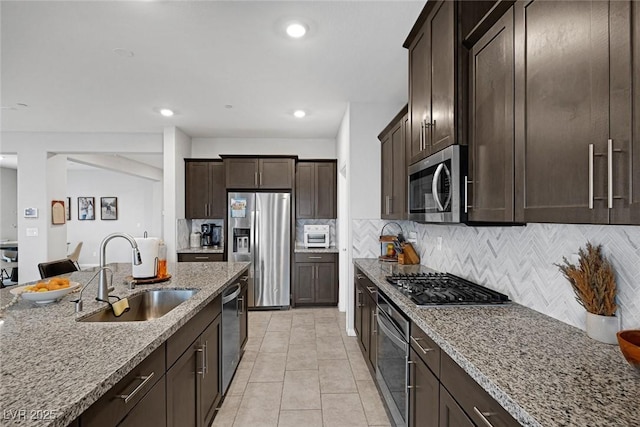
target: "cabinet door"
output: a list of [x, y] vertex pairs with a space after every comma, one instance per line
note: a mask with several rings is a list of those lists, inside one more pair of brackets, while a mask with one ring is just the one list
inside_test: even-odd
[[200, 426], [209, 426], [213, 418], [218, 403], [221, 397], [220, 374], [219, 352], [221, 347], [220, 343], [221, 335], [221, 316], [218, 316], [205, 330], [202, 334], [199, 341], [202, 350], [201, 355], [204, 366], [204, 374], [199, 374], [200, 379], [199, 386]]
[[451, 1], [443, 1], [435, 6], [428, 19], [430, 31], [430, 94], [431, 122], [427, 121], [429, 131], [428, 133], [429, 153], [434, 153], [455, 143], [455, 116], [454, 112], [455, 94], [455, 3]]
[[316, 275], [315, 282], [315, 288], [314, 303], [337, 304], [337, 293], [336, 270], [336, 263], [316, 263], [315, 266]]
[[258, 159], [246, 158], [230, 158], [224, 160], [225, 167], [226, 185], [227, 189], [254, 189], [258, 188]]
[[390, 219], [405, 219], [407, 211], [406, 197], [407, 187], [407, 171], [405, 153], [405, 147], [403, 118], [391, 132], [392, 158], [392, 184], [390, 208], [391, 208]]
[[167, 427], [198, 427], [198, 400], [197, 387], [199, 384], [196, 377], [200, 360], [199, 356], [195, 344], [185, 352], [166, 373], [167, 388], [167, 412]]
[[409, 104], [410, 126], [411, 130], [410, 135], [411, 157], [410, 164], [414, 163], [425, 157], [425, 149], [426, 145], [424, 127], [425, 121], [431, 122], [430, 95], [431, 82], [430, 63], [430, 38], [428, 24], [426, 22], [421, 31], [416, 37], [409, 49]]
[[438, 426], [439, 414], [440, 383], [437, 378], [420, 358], [412, 348], [409, 357], [409, 426], [414, 427]]
[[258, 178], [259, 188], [270, 189], [293, 189], [294, 159], [259, 159], [259, 174]]
[[368, 310], [367, 310], [369, 314], [368, 318], [369, 324], [369, 336], [368, 359], [374, 372], [376, 370], [377, 358], [378, 327], [376, 318], [377, 314], [376, 305], [373, 299], [367, 296], [368, 304]]
[[186, 198], [185, 203], [185, 217], [189, 219], [196, 218], [207, 218], [209, 198], [209, 162], [186, 162], [185, 167], [186, 177], [185, 194]]
[[610, 211], [610, 224], [640, 224], [640, 172], [640, 3], [633, 1], [612, 1], [610, 5], [610, 95], [611, 99], [610, 132], [612, 147], [612, 163], [613, 207]]
[[294, 303], [297, 304], [313, 303], [315, 296], [315, 273], [316, 269], [314, 263], [295, 263], [295, 278], [294, 299]]
[[512, 222], [514, 218], [514, 117], [513, 98], [514, 94], [513, 9], [510, 9], [474, 46], [470, 53], [470, 116], [469, 167], [470, 183], [467, 189], [469, 193], [469, 205], [468, 217], [470, 221]]
[[439, 427], [475, 427], [475, 425], [469, 418], [453, 398], [442, 385], [440, 387], [440, 404]]
[[362, 288], [360, 284], [356, 280], [354, 284], [354, 293], [355, 291], [354, 300], [354, 328], [357, 336], [360, 342], [362, 341], [362, 317], [363, 305], [364, 297]]
[[248, 294], [248, 286], [245, 281], [245, 283], [242, 287], [241, 293], [239, 297], [240, 323], [240, 348], [243, 350], [248, 338], [248, 312], [247, 308]]
[[311, 162], [299, 162], [297, 165], [296, 180], [296, 219], [311, 219], [315, 217], [315, 163]]
[[387, 133], [381, 142], [381, 219], [389, 219], [393, 218], [391, 205], [393, 192], [393, 146], [391, 138], [391, 133]]
[[129, 413], [117, 427], [163, 427], [167, 426], [165, 407], [166, 409], [165, 380], [164, 375], [145, 396]]
[[208, 218], [218, 219], [222, 219], [226, 217], [226, 196], [225, 173], [224, 162], [212, 162], [209, 164], [210, 180]]
[[[514, 23], [516, 77], [515, 81], [516, 123], [516, 220], [529, 222], [590, 223], [606, 223], [608, 219], [606, 178], [607, 160], [608, 119], [609, 115], [608, 3], [599, 1], [554, 2], [538, 0], [516, 2]], [[591, 147], [594, 154], [590, 156]]]
[[337, 167], [336, 162], [319, 162], [315, 164], [315, 218], [320, 219], [332, 219], [337, 217]]

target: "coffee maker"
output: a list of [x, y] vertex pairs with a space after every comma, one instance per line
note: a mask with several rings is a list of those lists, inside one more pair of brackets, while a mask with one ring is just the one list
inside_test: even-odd
[[202, 239], [202, 246], [212, 247], [211, 246], [216, 247], [220, 245], [221, 235], [221, 227], [217, 225], [210, 223], [205, 223], [201, 225]]

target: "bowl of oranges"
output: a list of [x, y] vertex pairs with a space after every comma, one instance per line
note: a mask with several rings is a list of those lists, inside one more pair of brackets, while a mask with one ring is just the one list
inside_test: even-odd
[[35, 284], [18, 287], [10, 290], [13, 295], [20, 295], [23, 299], [42, 304], [54, 302], [60, 299], [80, 286], [80, 283], [76, 282], [72, 282], [67, 278], [56, 277], [48, 280], [41, 281]]

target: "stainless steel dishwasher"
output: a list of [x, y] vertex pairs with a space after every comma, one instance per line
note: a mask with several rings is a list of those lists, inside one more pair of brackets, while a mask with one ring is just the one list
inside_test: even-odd
[[224, 292], [222, 298], [222, 393], [225, 394], [228, 388], [235, 371], [238, 365], [240, 356], [240, 328], [241, 316], [238, 298], [241, 292], [241, 283], [237, 282]]

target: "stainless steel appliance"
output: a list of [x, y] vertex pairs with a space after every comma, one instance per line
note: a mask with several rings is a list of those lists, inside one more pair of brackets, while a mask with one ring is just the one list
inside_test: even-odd
[[221, 237], [221, 227], [217, 225], [210, 223], [206, 223], [201, 225], [202, 237], [202, 246], [206, 246], [209, 247], [213, 246], [215, 247], [220, 245]]
[[290, 306], [290, 266], [291, 228], [291, 193], [228, 193], [228, 226], [227, 251], [229, 261], [250, 261], [248, 285], [248, 308], [286, 307]]
[[467, 167], [466, 156], [466, 146], [453, 145], [422, 160], [412, 165], [408, 169], [409, 220], [421, 222], [457, 223], [466, 221], [466, 185], [462, 196], [463, 184], [463, 178]]
[[407, 362], [409, 355], [409, 320], [382, 293], [378, 291], [377, 296], [376, 323], [377, 331], [376, 366], [376, 376], [379, 387], [395, 426], [407, 426], [409, 409], [408, 382], [408, 366]]
[[304, 225], [303, 230], [304, 247], [309, 248], [314, 247], [327, 248], [330, 246], [330, 225]]
[[240, 355], [240, 330], [241, 314], [239, 310], [239, 303], [238, 299], [241, 291], [241, 283], [237, 283], [224, 292], [222, 296], [222, 371], [222, 394], [225, 394], [229, 386], [234, 373], [239, 363]]
[[504, 304], [510, 302], [508, 296], [471, 282], [451, 274], [432, 272], [434, 273], [398, 273], [386, 277], [387, 282], [398, 287], [398, 289], [419, 306], [448, 305], [483, 305]]

